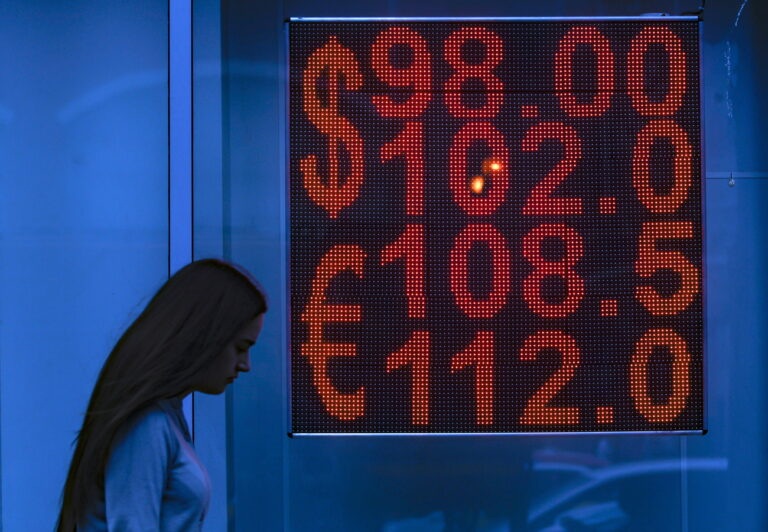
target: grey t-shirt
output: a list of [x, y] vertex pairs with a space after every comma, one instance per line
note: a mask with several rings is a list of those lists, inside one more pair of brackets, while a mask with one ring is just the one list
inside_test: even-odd
[[192, 446], [180, 398], [161, 400], [130, 417], [115, 436], [105, 470], [104, 485], [104, 496], [90, 515], [85, 528], [78, 528], [78, 532], [184, 532], [201, 530], [210, 500], [210, 482], [206, 469], [199, 460]]

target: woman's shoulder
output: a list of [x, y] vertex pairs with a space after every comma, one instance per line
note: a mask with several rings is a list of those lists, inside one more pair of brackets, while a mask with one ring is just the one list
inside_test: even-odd
[[130, 415], [120, 427], [112, 440], [105, 472], [106, 482], [111, 485], [113, 493], [123, 490], [114, 486], [124, 484], [127, 478], [137, 479], [141, 478], [162, 490], [163, 484], [162, 475], [167, 474], [168, 468], [177, 462], [180, 450], [180, 445], [168, 418], [161, 404], [153, 403], [141, 408]]
[[163, 401], [164, 400], [158, 400], [143, 407], [132, 413], [126, 420], [127, 423], [137, 424], [160, 425], [167, 424], [167, 408]]
[[176, 440], [166, 408], [162, 401], [157, 401], [146, 406], [131, 414], [115, 435], [114, 444], [118, 445], [128, 439], [137, 441], [145, 445], [153, 445], [174, 446]]

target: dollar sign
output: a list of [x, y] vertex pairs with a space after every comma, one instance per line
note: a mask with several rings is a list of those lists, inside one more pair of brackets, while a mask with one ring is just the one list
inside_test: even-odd
[[[327, 211], [332, 219], [337, 217], [340, 211], [354, 202], [358, 195], [363, 179], [363, 148], [362, 139], [356, 128], [344, 117], [338, 114], [339, 90], [343, 75], [350, 90], [358, 90], [362, 85], [362, 76], [353, 53], [339, 43], [336, 36], [332, 36], [327, 44], [313, 52], [309, 58], [303, 81], [304, 109], [310, 121], [323, 133], [328, 136], [328, 161], [329, 177], [325, 186], [322, 182], [318, 170], [318, 159], [316, 155], [310, 155], [300, 161], [300, 169], [304, 177], [304, 186], [312, 200]], [[351, 165], [350, 174], [343, 185], [340, 185], [338, 159], [339, 149], [343, 144], [349, 154]], [[317, 93], [317, 81], [324, 69], [329, 69], [327, 106], [322, 105]]]

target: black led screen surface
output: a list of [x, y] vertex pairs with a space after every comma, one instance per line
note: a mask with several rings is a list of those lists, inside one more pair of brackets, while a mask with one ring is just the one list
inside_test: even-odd
[[700, 81], [698, 21], [668, 18], [619, 20], [502, 20], [293, 21], [289, 23], [289, 243], [291, 433], [460, 433], [704, 431]]

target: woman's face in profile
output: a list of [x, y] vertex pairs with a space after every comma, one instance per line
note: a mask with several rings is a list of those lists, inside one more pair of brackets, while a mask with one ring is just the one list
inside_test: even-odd
[[219, 356], [212, 361], [202, 372], [195, 391], [211, 394], [219, 394], [225, 391], [226, 387], [234, 381], [240, 372], [250, 372], [249, 350], [256, 341], [263, 325], [263, 314], [261, 314], [240, 330]]

